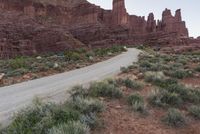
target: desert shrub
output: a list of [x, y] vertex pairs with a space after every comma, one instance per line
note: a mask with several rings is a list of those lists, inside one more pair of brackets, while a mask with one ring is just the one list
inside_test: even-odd
[[142, 96], [138, 94], [133, 94], [129, 96], [128, 97], [127, 102], [128, 100], [129, 105], [131, 105], [134, 111], [138, 112], [143, 113], [143, 114], [147, 112], [146, 109], [146, 108], [144, 104], [144, 100]]
[[161, 72], [149, 72], [145, 73], [145, 81], [148, 82], [149, 82], [157, 86], [164, 88], [170, 86], [168, 85], [176, 84], [178, 83], [176, 79], [174, 79], [166, 78], [164, 74]]
[[78, 52], [68, 51], [66, 52], [65, 53], [65, 59], [68, 61], [76, 61], [81, 59], [81, 56]]
[[6, 74], [7, 77], [20, 76], [25, 74], [29, 72], [29, 70], [24, 68], [17, 68], [19, 69], [11, 70], [7, 71]]
[[193, 106], [195, 105], [192, 106], [188, 108], [189, 114], [193, 116], [194, 118], [199, 119], [200, 119], [200, 106]]
[[140, 102], [135, 102], [132, 106], [134, 111], [144, 114], [147, 114], [146, 105], [145, 107], [144, 103]]
[[187, 77], [191, 77], [193, 74], [194, 73], [190, 70], [178, 69], [180, 70], [176, 70], [168, 71], [170, 72], [166, 75], [173, 77], [174, 78], [182, 79]]
[[52, 127], [54, 124], [54, 120], [53, 120], [51, 115], [54, 105], [50, 104], [46, 105], [39, 105], [32, 107], [30, 107], [25, 110], [19, 112], [14, 119], [14, 120], [4, 131], [3, 129], [3, 133], [8, 134], [14, 134], [12, 133], [21, 134], [25, 134], [30, 133], [37, 134], [35, 133], [40, 134], [47, 133], [48, 129]]
[[9, 62], [9, 66], [13, 69], [26, 68], [27, 65], [26, 62], [27, 59], [26, 59], [22, 57], [21, 58], [11, 59]]
[[136, 49], [137, 47], [137, 49], [144, 50], [145, 48], [145, 46], [143, 45], [137, 45]]
[[116, 46], [112, 46], [110, 49], [110, 50], [112, 53], [116, 53], [120, 52], [127, 51], [124, 46], [114, 45]]
[[81, 97], [85, 98], [88, 94], [88, 90], [89, 89], [83, 88], [83, 86], [78, 85], [76, 86], [75, 86], [71, 89], [70, 94], [72, 98]]
[[171, 106], [180, 106], [183, 102], [183, 101], [179, 94], [174, 93], [174, 92], [172, 93], [162, 89], [163, 90], [159, 89], [161, 90], [156, 90], [153, 92], [152, 93], [149, 97], [149, 102], [154, 105], [157, 106], [161, 107], [165, 107], [170, 105]]
[[157, 80], [153, 82], [153, 84], [162, 88], [165, 88], [170, 86], [171, 85], [176, 84], [179, 82], [175, 79], [168, 78], [166, 79], [157, 79]]
[[148, 82], [154, 82], [159, 81], [163, 79], [165, 79], [165, 74], [164, 76], [163, 72], [154, 72], [148, 71], [150, 72], [146, 72], [145, 75], [145, 81]]
[[200, 65], [198, 65], [195, 69], [195, 71], [200, 72]]
[[163, 92], [163, 94], [161, 98], [161, 102], [172, 106], [180, 106], [183, 102], [180, 96], [181, 95], [175, 94], [177, 93]]
[[200, 104], [200, 90], [198, 89], [188, 89], [189, 91], [186, 97], [187, 97], [186, 100], [186, 101], [196, 104]]
[[92, 113], [101, 112], [103, 110], [103, 106], [102, 102], [99, 102], [101, 101], [95, 99], [89, 98], [75, 97], [77, 98], [73, 98], [71, 101], [67, 102], [67, 106], [68, 104], [70, 108], [71, 106], [71, 108], [81, 112], [81, 113], [85, 114]]
[[99, 125], [100, 127], [100, 122], [95, 113], [91, 113], [83, 115], [82, 115], [80, 119], [80, 122], [87, 125], [88, 126], [92, 129], [97, 128]]
[[[73, 100], [62, 105], [48, 104], [37, 103], [37, 105], [32, 106], [34, 107], [29, 107], [25, 110], [19, 112], [14, 119], [14, 120], [8, 127], [3, 130], [0, 130], [0, 133], [7, 134], [14, 134], [12, 133], [21, 134], [29, 134], [27, 133], [34, 134], [48, 134], [49, 130], [50, 129], [54, 126], [56, 126], [59, 124], [65, 123], [67, 124], [71, 122], [78, 121], [82, 121], [82, 123], [88, 123], [91, 127], [95, 125], [97, 119], [94, 115], [99, 112], [103, 110], [103, 105], [102, 103], [98, 101], [93, 99], [88, 99], [78, 98], [75, 100], [74, 98]], [[91, 114], [94, 113], [93, 115]]]
[[163, 121], [168, 125], [174, 127], [178, 127], [182, 126], [186, 123], [185, 118], [181, 113], [179, 110], [172, 108], [170, 108], [167, 113], [165, 117], [164, 116]]
[[162, 61], [169, 62], [174, 60], [172, 56], [168, 55], [161, 55], [160, 57], [164, 60]]
[[121, 83], [125, 86], [132, 89], [139, 89], [143, 88], [143, 85], [141, 83], [134, 81], [132, 81], [132, 80], [128, 78], [124, 80], [121, 80]]
[[90, 130], [88, 126], [84, 124], [82, 124], [82, 123], [78, 121], [79, 122], [72, 121], [72, 122], [61, 124], [57, 126], [52, 128], [52, 129], [49, 130], [49, 134], [90, 134]]
[[86, 53], [85, 56], [89, 58], [90, 57], [94, 57], [95, 55], [96, 54], [92, 51], [90, 51]]
[[122, 92], [115, 84], [111, 84], [106, 81], [102, 82], [98, 82], [91, 84], [89, 91], [91, 96], [100, 97], [107, 97], [114, 98], [118, 98], [122, 97]]
[[70, 121], [76, 121], [80, 119], [81, 115], [82, 114], [78, 111], [67, 107], [61, 106], [58, 107], [57, 105], [57, 108], [54, 108], [52, 114], [52, 119], [53, 119], [55, 124], [63, 123], [64, 122], [66, 123]]
[[181, 84], [172, 84], [168, 86], [164, 89], [167, 91], [173, 93], [179, 94], [179, 95], [182, 99], [184, 102], [188, 102], [198, 104], [200, 103], [200, 90], [196, 89], [192, 89], [188, 88]]
[[135, 102], [139, 102], [144, 103], [143, 97], [139, 94], [133, 94], [129, 96], [128, 99], [128, 103], [131, 105], [135, 103]]
[[144, 60], [139, 63], [140, 67], [148, 69], [149, 68], [151, 68], [152, 64], [148, 61], [146, 60]]
[[162, 107], [166, 106], [166, 104], [163, 104], [161, 100], [162, 96], [162, 92], [161, 94], [160, 90], [152, 90], [152, 91], [148, 98], [150, 104], [157, 106]]
[[107, 55], [109, 51], [107, 47], [107, 49], [101, 49], [99, 48], [94, 50], [95, 55], [99, 56], [103, 56]]
[[183, 56], [179, 56], [177, 60], [175, 61], [178, 63], [182, 63], [180, 64], [186, 65], [188, 61], [187, 57]]
[[80, 49], [76, 49], [75, 52], [82, 54], [82, 53], [86, 53], [87, 51], [87, 49], [85, 48], [78, 48]]
[[120, 70], [122, 73], [128, 73], [129, 72], [129, 68], [125, 67], [121, 67]]

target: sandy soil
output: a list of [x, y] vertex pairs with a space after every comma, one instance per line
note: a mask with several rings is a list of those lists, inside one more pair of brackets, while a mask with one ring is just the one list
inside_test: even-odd
[[[145, 89], [143, 89], [139, 91], [134, 91], [125, 87], [121, 88], [125, 97], [119, 100], [116, 100], [104, 99], [104, 102], [106, 106], [106, 110], [100, 115], [100, 117], [104, 123], [103, 128], [95, 130], [94, 134], [200, 134], [200, 121], [195, 120], [191, 117], [187, 117], [187, 123], [184, 127], [176, 128], [170, 127], [164, 124], [161, 120], [166, 113], [168, 109], [157, 108], [147, 105], [148, 114], [146, 115], [142, 115], [133, 111], [127, 103], [126, 101], [126, 97], [131, 94], [131, 93], [136, 92], [140, 94], [145, 98], [147, 104], [147, 98], [149, 94], [154, 87], [150, 84], [146, 84], [144, 88]], [[199, 79], [191, 78], [189, 78], [182, 81], [185, 83], [199, 84]], [[117, 77], [124, 77], [124, 73], [123, 75]]]

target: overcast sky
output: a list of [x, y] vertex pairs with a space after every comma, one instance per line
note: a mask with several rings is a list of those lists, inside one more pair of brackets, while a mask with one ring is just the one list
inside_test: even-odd
[[[126, 4], [127, 12], [128, 10], [129, 14], [135, 14], [133, 15], [143, 16], [147, 17], [150, 12], [154, 12], [155, 18], [157, 19], [161, 19], [162, 11], [166, 8], [168, 8], [172, 10], [172, 14], [174, 15], [175, 10], [181, 8], [182, 10], [182, 17], [186, 22], [186, 24], [189, 30], [190, 36], [194, 36], [195, 37], [200, 36], [200, 0], [125, 0]], [[112, 0], [87, 0], [89, 1], [106, 9], [111, 9], [112, 7]]]

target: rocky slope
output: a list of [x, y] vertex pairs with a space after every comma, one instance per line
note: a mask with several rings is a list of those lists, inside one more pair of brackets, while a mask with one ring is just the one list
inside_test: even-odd
[[187, 46], [196, 42], [197, 47], [199, 48], [199, 43], [195, 40], [190, 39], [188, 33], [185, 23], [182, 19], [180, 8], [176, 12], [174, 17], [169, 9], [165, 9], [162, 15], [162, 19], [157, 21], [154, 18], [154, 14], [150, 13], [147, 20], [143, 17], [128, 14], [126, 10], [124, 0], [113, 0], [113, 10], [105, 10], [84, 0], [0, 0], [0, 14], [2, 19], [0, 21], [0, 28], [3, 31], [0, 36], [0, 57], [2, 58], [13, 57], [17, 55], [30, 55], [36, 53], [65, 50], [65, 49], [81, 47], [84, 44], [91, 47], [102, 47], [115, 44], [128, 44], [132, 45], [145, 44], [156, 46], [160, 48], [164, 46]]

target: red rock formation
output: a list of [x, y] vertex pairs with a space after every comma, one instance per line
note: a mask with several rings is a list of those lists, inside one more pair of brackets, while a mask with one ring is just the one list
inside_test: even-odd
[[128, 25], [129, 18], [128, 18], [129, 16], [127, 12], [125, 7], [125, 3], [124, 0], [113, 0], [113, 4], [112, 17], [112, 21], [113, 23], [111, 24], [118, 25]]
[[146, 28], [147, 32], [155, 32], [156, 30], [156, 22], [154, 18], [154, 14], [152, 13], [150, 13], [148, 17], [147, 24], [147, 28], [146, 26], [147, 30]]
[[[17, 55], [27, 55], [51, 51], [59, 51], [84, 45], [82, 43], [92, 47], [99, 47], [116, 44], [147, 44], [160, 47], [165, 46], [172, 46], [187, 45], [192, 41], [186, 41], [188, 37], [188, 31], [182, 18], [180, 9], [176, 11], [175, 16], [172, 16], [171, 11], [167, 8], [162, 15], [162, 20], [158, 20], [156, 24], [153, 13], [150, 13], [146, 21], [144, 17], [133, 15], [129, 15], [126, 10], [124, 0], [113, 0], [113, 10], [105, 10], [84, 0], [0, 0], [0, 15], [4, 15], [4, 19], [0, 19], [0, 30], [3, 29], [4, 31], [0, 33], [0, 57], [9, 57]], [[23, 14], [19, 19], [19, 14]], [[7, 18], [14, 18], [11, 20]]]
[[39, 53], [53, 52], [57, 52], [62, 51], [68, 49], [73, 49], [79, 47], [85, 47], [82, 43], [75, 39], [73, 37], [70, 33], [66, 31], [64, 27], [60, 26], [51, 26], [51, 27], [37, 23], [35, 20], [29, 17], [22, 15], [20, 13], [8, 12], [7, 12], [3, 11], [5, 12], [0, 12], [0, 19], [1, 17], [0, 26], [0, 58], [7, 58], [14, 57], [20, 55], [31, 55]]
[[181, 36], [185, 36], [188, 37], [188, 31], [185, 25], [185, 23], [186, 22], [182, 21], [181, 14], [181, 10], [179, 9], [176, 11], [175, 16], [172, 16], [171, 11], [169, 9], [165, 9], [165, 10], [162, 15], [162, 23], [161, 21], [162, 25], [161, 23], [162, 26], [160, 30], [162, 30], [166, 32], [175, 32], [181, 35]]

